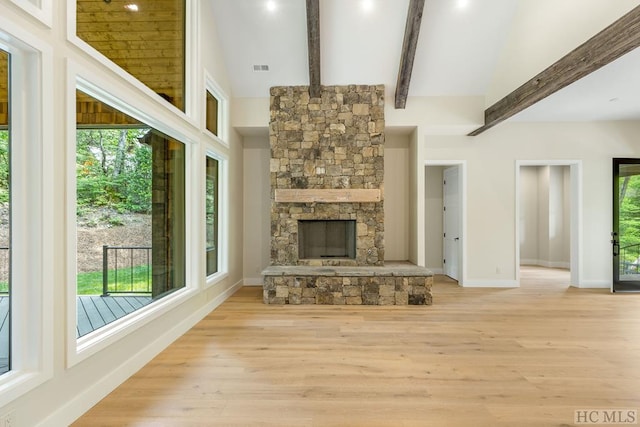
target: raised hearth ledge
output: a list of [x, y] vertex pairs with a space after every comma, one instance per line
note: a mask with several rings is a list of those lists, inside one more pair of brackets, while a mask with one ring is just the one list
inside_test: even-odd
[[264, 304], [315, 304], [350, 305], [432, 305], [431, 289], [433, 282], [433, 275], [430, 270], [408, 264], [404, 265], [345, 267], [347, 266], [329, 267], [301, 266], [271, 266], [264, 270], [263, 298]]
[[334, 267], [304, 266], [269, 266], [261, 273], [265, 276], [328, 276], [351, 277], [375, 277], [379, 276], [410, 277], [429, 277], [434, 276], [432, 272], [425, 268], [412, 265], [403, 265], [381, 266], [338, 266]]
[[381, 202], [381, 193], [380, 189], [275, 189], [275, 202], [280, 203], [356, 203]]

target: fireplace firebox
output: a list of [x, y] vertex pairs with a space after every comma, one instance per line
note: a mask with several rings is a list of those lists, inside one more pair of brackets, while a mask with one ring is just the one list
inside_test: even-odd
[[314, 259], [337, 258], [356, 259], [356, 220], [300, 220], [298, 223], [298, 253], [300, 259]]

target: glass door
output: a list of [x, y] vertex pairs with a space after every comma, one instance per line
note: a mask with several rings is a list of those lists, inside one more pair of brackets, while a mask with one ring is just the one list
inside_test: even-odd
[[613, 160], [613, 228], [611, 241], [613, 249], [613, 292], [640, 292], [640, 159], [617, 158]]

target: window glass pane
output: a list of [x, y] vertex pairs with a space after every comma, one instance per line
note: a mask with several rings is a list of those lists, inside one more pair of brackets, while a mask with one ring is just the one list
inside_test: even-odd
[[100, 52], [178, 108], [184, 110], [185, 50], [185, 0], [77, 0], [77, 36]]
[[180, 142], [77, 90], [76, 180], [77, 184], [77, 336], [83, 336], [185, 285], [185, 146]]
[[219, 161], [208, 156], [206, 159], [206, 255], [207, 275], [215, 274], [218, 270], [218, 195]]
[[206, 128], [216, 136], [220, 136], [218, 133], [218, 101], [208, 90], [206, 93], [207, 100], [206, 105]]
[[10, 271], [11, 267], [10, 256], [11, 239], [10, 226], [10, 153], [9, 130], [9, 54], [0, 49], [0, 374], [6, 373], [10, 368], [10, 325], [11, 321], [10, 310], [10, 290], [11, 278]]

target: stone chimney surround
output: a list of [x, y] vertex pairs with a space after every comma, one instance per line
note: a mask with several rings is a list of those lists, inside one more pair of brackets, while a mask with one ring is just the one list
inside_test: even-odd
[[[265, 270], [264, 303], [377, 304], [430, 304], [431, 272], [416, 267], [399, 272], [384, 266], [384, 86], [349, 85], [345, 86], [323, 86], [319, 98], [310, 98], [308, 86], [276, 87], [271, 88], [270, 114], [271, 249], [271, 267]], [[333, 247], [331, 241], [318, 246], [330, 248], [325, 251], [301, 251], [300, 226], [301, 221], [355, 221], [355, 227], [335, 228], [353, 234], [336, 240], [355, 242], [355, 255], [334, 255], [348, 252]], [[305, 246], [316, 239], [329, 240], [334, 228], [328, 227], [314, 232], [310, 242], [305, 236]], [[311, 253], [318, 258], [302, 258], [299, 253]]]

